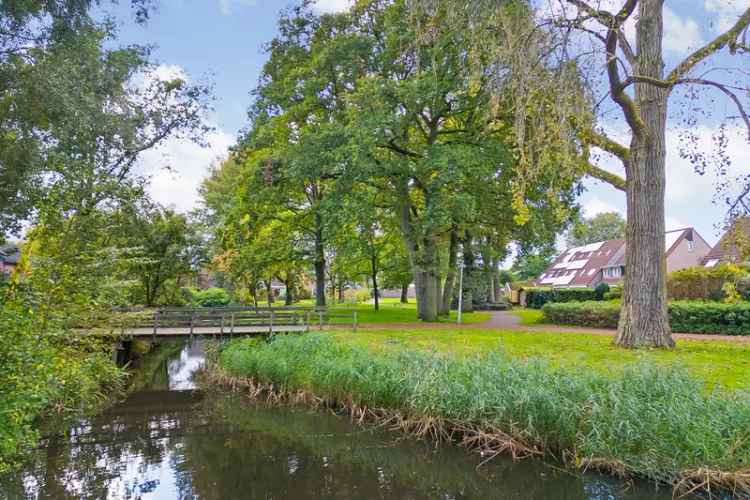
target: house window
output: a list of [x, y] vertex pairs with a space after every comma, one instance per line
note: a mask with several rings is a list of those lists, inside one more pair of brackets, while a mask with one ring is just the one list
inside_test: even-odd
[[713, 267], [717, 264], [719, 260], [717, 259], [710, 259], [705, 263], [705, 267]]
[[694, 241], [690, 240], [688, 240], [688, 251], [692, 253], [693, 251], [694, 253], [695, 246]]
[[612, 267], [608, 268], [605, 268], [603, 271], [604, 276], [607, 278], [619, 278], [621, 274], [620, 273], [620, 268], [618, 267]]

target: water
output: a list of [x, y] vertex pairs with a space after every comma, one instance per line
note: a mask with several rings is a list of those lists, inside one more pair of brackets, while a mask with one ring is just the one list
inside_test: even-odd
[[401, 434], [362, 428], [330, 412], [255, 404], [240, 395], [198, 390], [192, 376], [204, 361], [202, 343], [166, 346], [143, 364], [135, 382], [138, 389], [122, 402], [99, 415], [76, 422], [64, 432], [49, 437], [29, 461], [27, 468], [12, 477], [0, 478], [0, 499], [74, 499], [351, 499], [602, 499], [670, 499], [672, 492], [642, 485], [635, 486], [594, 474], [576, 475], [536, 461], [515, 462], [500, 457], [481, 467], [482, 457], [453, 446], [440, 446], [408, 438]]

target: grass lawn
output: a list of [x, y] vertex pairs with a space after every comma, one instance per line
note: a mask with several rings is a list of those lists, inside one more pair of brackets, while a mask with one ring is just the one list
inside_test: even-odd
[[[352, 312], [357, 311], [358, 323], [422, 323], [417, 317], [416, 301], [412, 299], [409, 303], [403, 304], [396, 298], [385, 298], [380, 300], [380, 310], [375, 312], [373, 303], [351, 303], [339, 304], [329, 303], [329, 310], [333, 313], [331, 321], [338, 324], [352, 323]], [[462, 313], [462, 322], [468, 324], [482, 323], [490, 319], [490, 313], [485, 311], [480, 311], [472, 313]], [[449, 318], [445, 318], [441, 322], [456, 322], [456, 312], [452, 311]], [[301, 301], [298, 305], [314, 305], [313, 300]]]
[[581, 334], [507, 332], [491, 330], [462, 330], [457, 328], [436, 330], [425, 329], [381, 330], [360, 330], [357, 334], [347, 331], [337, 331], [330, 334], [340, 341], [360, 344], [376, 349], [387, 349], [409, 347], [428, 349], [464, 355], [485, 351], [500, 347], [509, 355], [520, 358], [536, 357], [546, 359], [554, 366], [572, 370], [587, 368], [605, 375], [618, 373], [625, 365], [637, 363], [656, 364], [666, 366], [681, 366], [706, 383], [707, 389], [721, 388], [750, 390], [750, 348], [747, 344], [715, 341], [689, 340], [678, 340], [677, 347], [674, 351], [650, 350], [627, 350], [613, 347], [608, 336]]
[[520, 324], [526, 326], [531, 326], [536, 325], [543, 324], [543, 315], [542, 311], [537, 309], [524, 308], [515, 308], [510, 311], [510, 314], [517, 316], [521, 319]]

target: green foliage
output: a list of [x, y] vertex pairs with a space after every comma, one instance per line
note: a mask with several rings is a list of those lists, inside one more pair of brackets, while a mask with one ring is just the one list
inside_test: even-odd
[[231, 300], [230, 294], [224, 288], [209, 288], [204, 290], [192, 291], [192, 301], [202, 307], [215, 307], [224, 306], [230, 304]]
[[614, 239], [621, 239], [625, 238], [626, 221], [618, 212], [606, 212], [600, 213], [590, 218], [583, 218], [575, 221], [566, 235], [566, 242], [569, 247], [575, 247], [584, 246], [591, 243]]
[[747, 286], [748, 272], [746, 268], [733, 264], [721, 264], [714, 267], [707, 268], [703, 267], [692, 267], [670, 273], [667, 277], [667, 290], [669, 298], [675, 300], [704, 300], [721, 301], [727, 296], [724, 289], [725, 283], [737, 285], [736, 289], [741, 290], [747, 300], [750, 290]]
[[605, 295], [609, 293], [610, 291], [610, 286], [606, 283], [603, 282], [601, 283], [595, 287], [594, 291], [596, 295], [596, 300], [603, 300]]
[[62, 328], [59, 323], [44, 323], [29, 305], [14, 299], [3, 305], [0, 311], [0, 436], [0, 473], [8, 471], [36, 443], [39, 436], [37, 429], [38, 418], [50, 413], [66, 415], [79, 412], [106, 399], [109, 391], [116, 389], [122, 381], [123, 373], [112, 364], [105, 345], [96, 340]]
[[679, 332], [736, 335], [750, 335], [750, 303], [745, 302], [731, 303], [684, 301], [669, 302], [669, 318], [673, 330]]
[[609, 301], [588, 301], [584, 302], [569, 302], [547, 303], [542, 308], [544, 323], [571, 325], [589, 327], [608, 328], [616, 328], [619, 320], [620, 308], [619, 302]]
[[533, 280], [543, 273], [549, 266], [553, 260], [550, 251], [545, 251], [537, 254], [531, 253], [518, 254], [511, 268], [512, 276], [518, 281], [528, 281]]
[[[671, 301], [668, 306], [668, 317], [674, 332], [734, 335], [750, 335], [750, 302], [729, 303], [692, 301]], [[609, 302], [586, 302], [552, 303], [547, 304], [542, 308], [545, 323], [608, 328], [617, 328], [620, 306], [618, 301]]]
[[613, 300], [620, 299], [622, 296], [622, 288], [620, 287], [611, 287], [609, 291], [603, 294], [603, 300]]
[[526, 306], [533, 309], [539, 309], [549, 302], [558, 303], [575, 301], [602, 300], [604, 294], [609, 289], [599, 288], [595, 289], [587, 288], [554, 288], [532, 287], [525, 289], [526, 293]]
[[743, 438], [750, 425], [750, 402], [746, 394], [706, 394], [699, 383], [683, 370], [654, 368], [643, 364], [628, 368], [614, 377], [601, 377], [585, 371], [563, 372], [535, 359], [515, 360], [496, 348], [481, 355], [458, 357], [408, 349], [382, 350], [336, 343], [322, 333], [302, 336], [281, 336], [268, 343], [243, 340], [233, 341], [220, 352], [219, 365], [235, 377], [251, 377], [287, 391], [306, 390], [332, 401], [349, 401], [361, 407], [386, 408], [402, 412], [411, 418], [436, 418], [505, 432], [523, 443], [570, 456], [576, 465], [590, 459], [621, 463], [626, 472], [672, 484], [691, 468], [708, 467], [728, 472], [743, 470], [750, 457], [750, 443]]

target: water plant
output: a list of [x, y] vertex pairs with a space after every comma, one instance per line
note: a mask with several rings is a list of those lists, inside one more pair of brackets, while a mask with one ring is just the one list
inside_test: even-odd
[[423, 436], [454, 440], [489, 454], [508, 452], [516, 456], [551, 455], [573, 467], [595, 468], [622, 475], [645, 477], [683, 491], [721, 487], [734, 492], [750, 493], [750, 395], [740, 392], [706, 393], [703, 384], [681, 369], [634, 365], [609, 378], [585, 370], [576, 372], [559, 370], [538, 359], [520, 360], [505, 355], [501, 348], [470, 357], [455, 357], [434, 352], [407, 349], [375, 351], [362, 346], [337, 343], [323, 333], [300, 336], [279, 336], [268, 342], [249, 339], [234, 340], [220, 350], [212, 375], [215, 381], [248, 388], [253, 396], [274, 400], [293, 400], [336, 407], [363, 421], [373, 420]]

